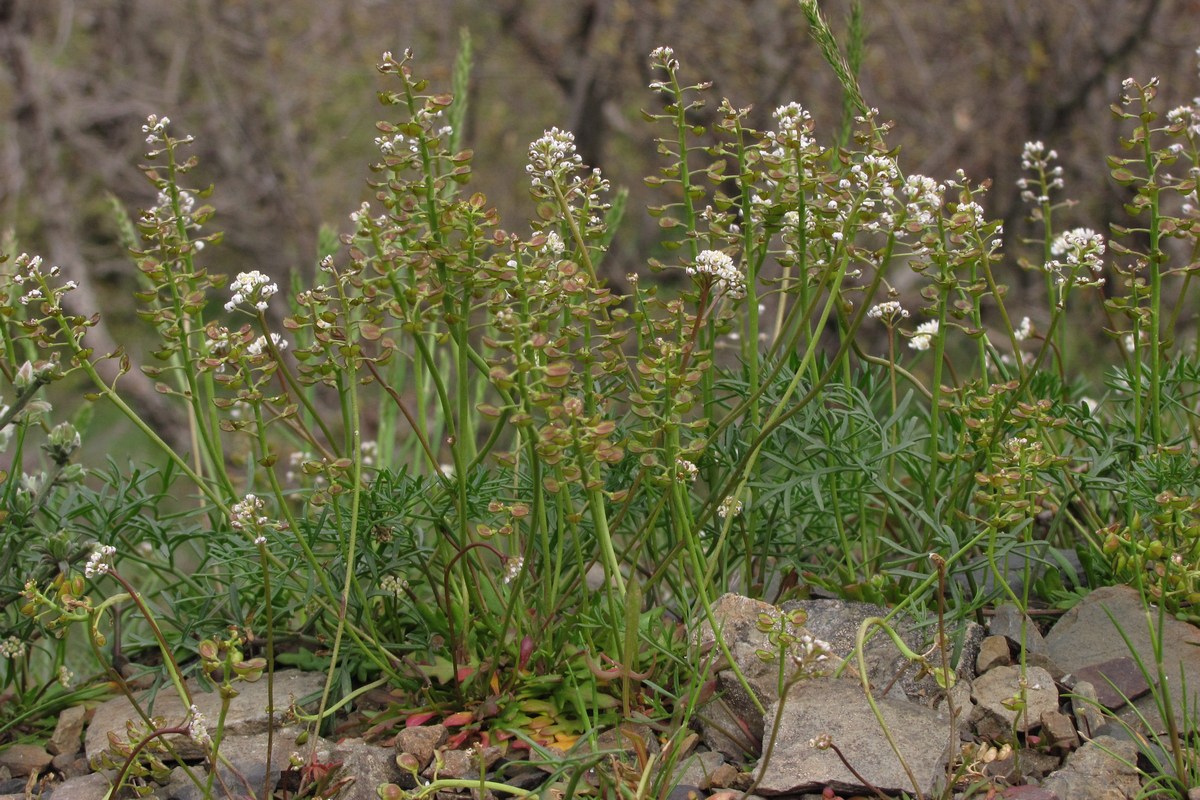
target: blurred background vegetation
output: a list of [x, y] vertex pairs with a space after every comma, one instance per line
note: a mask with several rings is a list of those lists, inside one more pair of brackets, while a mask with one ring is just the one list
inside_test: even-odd
[[[144, 149], [140, 127], [149, 113], [170, 116], [174, 132], [195, 134], [201, 166], [192, 179], [215, 185], [213, 229], [226, 231], [225, 245], [203, 255], [210, 270], [229, 274], [257, 268], [282, 281], [291, 270], [312, 271], [321, 224], [349, 231], [348, 213], [372, 195], [366, 184], [379, 108], [375, 65], [382, 50], [415, 50], [418, 72], [447, 91], [461, 29], [469, 29], [476, 50], [466, 142], [477, 151], [475, 184], [515, 230], [532, 211], [524, 169], [527, 144], [551, 125], [573, 130], [583, 159], [632, 192], [629, 213], [608, 265], [616, 286], [651, 253], [658, 236], [656, 221], [638, 211], [648, 203], [641, 179], [655, 169], [655, 149], [638, 110], [660, 100], [648, 91], [647, 53], [660, 43], [673, 46], [690, 81], [713, 80], [713, 95], [753, 109], [750, 124], [766, 128], [773, 107], [795, 99], [811, 110], [825, 144], [831, 142], [841, 115], [841, 94], [793, 0], [299, 0], [271, 3], [242, 0], [0, 0], [0, 228], [16, 240], [5, 248], [39, 253], [82, 285], [72, 296], [81, 310], [106, 309], [95, 349], [130, 338], [136, 277], [107, 198], [109, 193], [133, 214], [155, 200], [137, 165]], [[893, 121], [903, 170], [945, 179], [961, 168], [973, 179], [996, 181], [985, 205], [990, 216], [1003, 219], [1010, 251], [1030, 232], [1016, 185], [1023, 142], [1039, 138], [1059, 151], [1067, 193], [1081, 204], [1055, 218], [1057, 228], [1124, 221], [1125, 191], [1110, 181], [1104, 163], [1121, 133], [1108, 110], [1126, 76], [1162, 78], [1165, 111], [1200, 92], [1196, 69], [1198, 0], [922, 0], [867, 0], [867, 49], [860, 73], [865, 98]], [[148, 411], [158, 404], [149, 382], [134, 373], [122, 381]], [[829, 0], [821, 6], [836, 29], [843, 27], [850, 0]], [[1005, 276], [1015, 291], [1039, 292], [1044, 280], [1018, 273]]]

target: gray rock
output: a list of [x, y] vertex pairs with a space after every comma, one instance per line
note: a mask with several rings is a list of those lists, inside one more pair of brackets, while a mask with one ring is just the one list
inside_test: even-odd
[[53, 755], [73, 755], [79, 751], [84, 723], [85, 710], [81, 705], [62, 710], [54, 731], [46, 747], [47, 751]]
[[[385, 783], [395, 783], [400, 775], [392, 748], [369, 745], [357, 739], [348, 739], [336, 744], [319, 737], [298, 746], [296, 740], [300, 730], [295, 727], [276, 731], [271, 750], [271, 772], [269, 782], [271, 787], [277, 787], [281, 771], [290, 767], [289, 757], [296, 752], [303, 760], [312, 755], [319, 764], [342, 764], [337, 778], [348, 777], [354, 780], [338, 796], [340, 800], [378, 800], [377, 787]], [[225, 764], [221, 768], [221, 778], [230, 787], [243, 787], [242, 778], [259, 795], [266, 775], [267, 737], [265, 733], [248, 736], [229, 736], [221, 743], [221, 754], [242, 776], [235, 775]], [[168, 800], [203, 800], [204, 795], [180, 766], [172, 772], [171, 780], [164, 794]], [[207, 774], [202, 767], [191, 767], [203, 782]]]
[[1062, 761], [1061, 757], [1039, 750], [1028, 748], [1022, 748], [1019, 752], [1019, 761], [1022, 778], [1026, 781], [1035, 780], [1039, 781], [1048, 774], [1061, 766]]
[[1126, 656], [1109, 660], [1098, 664], [1086, 666], [1076, 670], [1074, 674], [1077, 679], [1089, 682], [1093, 685], [1099, 702], [1106, 708], [1115, 711], [1130, 701], [1136, 700], [1149, 692], [1150, 688], [1145, 676], [1133, 658]]
[[974, 677], [977, 673], [975, 669], [983, 641], [987, 635], [986, 628], [973, 621], [967, 621], [962, 636], [962, 643], [958, 662], [956, 666], [956, 674], [960, 679], [968, 680]]
[[976, 662], [976, 675], [981, 675], [998, 666], [1007, 666], [1012, 663], [1008, 639], [999, 635], [991, 635], [983, 640]]
[[1025, 671], [1026, 681], [1026, 706], [1023, 712], [1010, 707], [1020, 692], [1022, 671], [1018, 665], [995, 668], [977, 678], [973, 684], [972, 695], [982, 713], [990, 715], [999, 723], [1001, 730], [1015, 727], [1023, 733], [1040, 724], [1040, 718], [1043, 713], [1057, 711], [1059, 699], [1055, 683], [1047, 671], [1039, 667], [1030, 667]]
[[[833, 652], [839, 659], [850, 659], [854, 653], [859, 629], [864, 621], [871, 617], [882, 617], [889, 613], [889, 609], [875, 604], [834, 599], [812, 599], [785, 602], [780, 609], [785, 613], [801, 608], [809, 615], [805, 627], [814, 636], [830, 644]], [[900, 694], [901, 689], [913, 698], [922, 692], [913, 686], [911, 665], [897, 650], [894, 644], [881, 628], [872, 628], [865, 649], [865, 660], [870, 684], [876, 691]], [[889, 623], [909, 648], [917, 652], [923, 652], [925, 642], [908, 619], [898, 618]], [[850, 665], [856, 667], [857, 661], [852, 661]], [[911, 676], [904, 678], [906, 672]]]
[[[221, 740], [220, 755], [229, 764], [221, 767], [220, 778], [231, 786], [242, 786], [242, 778], [259, 793], [267, 773], [267, 738], [265, 734], [248, 736], [230, 735]], [[306, 755], [315, 743], [311, 742], [299, 747], [296, 740], [301, 732], [299, 728], [284, 728], [276, 731], [270, 751], [270, 786], [276, 786], [281, 771], [289, 766], [289, 757], [294, 751]], [[169, 800], [204, 800], [204, 792], [197, 787], [188, 773], [198, 778], [203, 786], [207, 773], [204, 765], [193, 765], [187, 768], [179, 767], [173, 770], [165, 793]], [[329, 743], [319, 738], [315, 744], [319, 750], [328, 750]], [[237, 774], [230, 770], [228, 765], [237, 770]]]
[[330, 760], [343, 762], [341, 775], [354, 777], [354, 783], [339, 795], [339, 800], [378, 800], [377, 789], [381, 784], [394, 783], [400, 778], [400, 771], [395, 762], [393, 749], [369, 744], [359, 739], [347, 739], [335, 744], [330, 754]]
[[712, 616], [726, 646], [750, 688], [749, 694], [726, 663], [711, 625], [706, 620], [700, 627], [696, 640], [703, 657], [715, 659], [717, 664], [717, 696], [702, 707], [698, 715], [705, 744], [732, 758], [758, 754], [763, 734], [763, 710], [776, 700], [780, 669], [778, 661], [764, 661], [759, 651], [775, 651], [767, 635], [758, 629], [759, 616], [766, 614], [778, 619], [781, 611], [770, 604], [739, 595], [725, 594], [712, 605]]
[[[110, 777], [102, 773], [94, 773], [72, 778], [54, 787], [53, 794], [53, 800], [97, 800], [105, 796], [110, 787]], [[111, 777], [115, 778], [115, 772]]]
[[423, 770], [431, 761], [436, 748], [440, 747], [447, 739], [448, 731], [445, 726], [437, 724], [408, 727], [400, 730], [396, 737], [396, 745], [398, 752], [411, 754], [416, 760], [418, 770]]
[[1100, 734], [1101, 728], [1105, 725], [1106, 721], [1100, 708], [1096, 690], [1090, 682], [1078, 680], [1071, 688], [1071, 706], [1076, 728], [1082, 734], [1085, 739], [1090, 739]]
[[466, 750], [445, 750], [422, 773], [423, 777], [431, 780], [437, 777], [452, 779], [478, 779], [481, 773], [486, 773], [501, 757], [501, 748], [494, 746], [479, 749], [473, 748]]
[[1121, 741], [1111, 737], [1103, 736], [1085, 744], [1077, 751], [1068, 757], [1063, 768], [1049, 775], [1043, 783], [1044, 788], [1053, 792], [1062, 800], [1129, 800], [1137, 796], [1140, 786], [1136, 766], [1136, 748], [1132, 742]]
[[1045, 642], [1035, 623], [1010, 602], [996, 607], [990, 622], [989, 631], [993, 636], [1003, 636], [1027, 654], [1045, 653]]
[[[1048, 634], [1046, 640], [1048, 655], [1066, 672], [1075, 673], [1082, 669], [1136, 654], [1153, 673], [1151, 637], [1149, 631], [1151, 621], [1157, 626], [1157, 610], [1148, 613], [1138, 592], [1128, 586], [1111, 586], [1095, 590], [1065, 614]], [[1200, 629], [1169, 616], [1163, 620], [1162, 639], [1164, 670], [1176, 714], [1182, 716], [1185, 691], [1179, 680], [1181, 673], [1189, 694], [1200, 691]], [[1128, 724], [1141, 725], [1137, 713], [1143, 715], [1151, 728], [1160, 733], [1164, 730], [1153, 696], [1144, 696], [1134, 703], [1136, 711], [1126, 708], [1121, 711], [1121, 716]], [[1133, 654], [1118, 631], [1118, 625], [1133, 647]], [[1188, 709], [1194, 708], [1190, 695], [1186, 704]], [[1094, 684], [1098, 695], [1101, 688]]]
[[1063, 755], [1079, 747], [1080, 742], [1078, 734], [1070, 717], [1058, 711], [1042, 713], [1040, 718], [1043, 736], [1048, 739], [1051, 751], [1059, 755]]
[[[268, 725], [267, 702], [267, 680], [265, 676], [255, 683], [237, 682], [236, 687], [240, 694], [232, 699], [226, 719], [225, 735], [243, 736], [265, 731]], [[132, 720], [141, 725], [141, 719], [125, 696], [109, 699], [97, 708], [85, 736], [85, 752], [90, 761], [110, 745], [108, 736], [111, 731], [124, 740], [127, 736], [126, 723]], [[293, 698], [297, 701], [323, 689], [325, 677], [320, 673], [295, 670], [279, 670], [274, 675], [274, 697], [279, 716]], [[169, 687], [158, 692], [151, 709], [148, 696], [144, 695], [145, 710], [155, 716], [164, 716], [168, 725], [178, 725], [184, 722], [188, 714], [181, 699]], [[201, 693], [195, 681], [188, 681], [194, 702], [207, 719], [210, 734], [220, 716], [221, 702], [218, 692]], [[204, 757], [202, 748], [186, 736], [173, 735], [166, 738], [184, 760]]]
[[[882, 791], [890, 793], [911, 792], [914, 788], [869, 706], [863, 690], [856, 681], [825, 678], [798, 682], [791, 688], [784, 702], [772, 704], [769, 719], [781, 718], [770, 760], [759, 768], [761, 780], [756, 791], [765, 795], [802, 793], [830, 786], [838, 790], [865, 791], [864, 785], [847, 769], [833, 749], [821, 750], [809, 743], [817, 737], [828, 735], [863, 778]], [[928, 795], [945, 776], [945, 767], [950, 748], [949, 718], [920, 705], [892, 698], [877, 698], [882, 716], [908, 766], [912, 769], [920, 791]]]
[[43, 748], [32, 744], [18, 744], [11, 745], [0, 751], [0, 766], [7, 768], [13, 777], [23, 777], [39, 773], [49, 766], [54, 757]]

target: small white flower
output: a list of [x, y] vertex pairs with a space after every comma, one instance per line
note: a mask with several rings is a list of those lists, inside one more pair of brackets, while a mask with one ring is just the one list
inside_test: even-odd
[[0, 642], [0, 657], [11, 659], [17, 659], [23, 657], [27, 651], [26, 644], [24, 641], [15, 636], [10, 636]]
[[709, 276], [716, 279], [717, 288], [736, 300], [744, 297], [746, 289], [744, 276], [737, 268], [732, 258], [723, 252], [714, 250], [704, 250], [697, 256], [695, 264], [687, 268], [687, 274], [694, 276]]
[[736, 517], [743, 511], [743, 504], [732, 495], [723, 498], [718, 508], [718, 514], [720, 518], [725, 519], [731, 516]]
[[203, 746], [207, 746], [212, 742], [211, 737], [206, 728], [206, 719], [195, 704], [190, 706], [190, 715], [187, 727], [189, 736], [197, 743]]
[[697, 478], [699, 470], [697, 466], [690, 461], [680, 458], [676, 458], [676, 481], [682, 484], [690, 484]]
[[382, 577], [380, 581], [380, 588], [386, 593], [398, 598], [406, 591], [409, 585], [407, 580], [396, 575], [389, 574]]
[[112, 569], [111, 563], [116, 551], [116, 547], [109, 545], [102, 545], [97, 543], [94, 547], [93, 552], [85, 566], [85, 577], [92, 578], [105, 574]]
[[528, 150], [529, 160], [526, 169], [535, 187], [542, 186], [553, 180], [582, 167], [582, 158], [576, 152], [574, 133], [552, 127], [530, 145]]
[[509, 584], [519, 576], [524, 566], [524, 556], [517, 556], [508, 560], [506, 571], [503, 581], [504, 584]]
[[909, 348], [919, 351], [925, 351], [929, 349], [933, 339], [939, 333], [939, 324], [937, 320], [932, 320], [921, 324], [917, 327], [909, 342]]
[[233, 293], [230, 301], [225, 304], [226, 311], [233, 311], [235, 307], [244, 302], [252, 304], [258, 311], [265, 311], [268, 306], [267, 300], [278, 292], [278, 285], [270, 282], [269, 278], [258, 270], [253, 270], [249, 272], [240, 272], [230, 288]]
[[[267, 345], [267, 337], [263, 336], [259, 336], [254, 342], [247, 346], [246, 351], [247, 355], [253, 357], [257, 357], [270, 351]], [[287, 349], [289, 343], [280, 334], [272, 332], [270, 335], [270, 341], [278, 351], [283, 351]]]
[[246, 495], [244, 499], [233, 505], [230, 510], [230, 525], [235, 530], [244, 530], [248, 527], [260, 529], [269, 523], [269, 518], [260, 514], [265, 505], [262, 499], [252, 493]]
[[1017, 341], [1023, 341], [1027, 339], [1033, 334], [1034, 330], [1030, 317], [1026, 316], [1022, 318], [1019, 326], [1014, 332], [1014, 336]]
[[884, 321], [887, 324], [892, 324], [897, 320], [909, 317], [910, 313], [902, 307], [898, 301], [886, 301], [872, 306], [867, 313], [868, 317]]

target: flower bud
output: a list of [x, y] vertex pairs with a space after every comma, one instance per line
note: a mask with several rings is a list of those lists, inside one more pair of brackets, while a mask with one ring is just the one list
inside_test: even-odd
[[80, 434], [70, 422], [63, 422], [53, 428], [49, 434], [47, 443], [43, 446], [51, 458], [56, 464], [63, 465], [67, 463], [74, 451], [80, 447], [81, 443]]

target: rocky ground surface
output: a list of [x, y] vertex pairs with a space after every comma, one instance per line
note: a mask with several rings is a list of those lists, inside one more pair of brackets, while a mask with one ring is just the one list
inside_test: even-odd
[[[1130, 652], [1150, 661], [1150, 620], [1137, 592], [1124, 586], [1096, 589], [1043, 633], [1013, 607], [997, 607], [986, 629], [971, 622], [959, 632], [954, 686], [947, 692], [928, 674], [921, 676], [887, 635], [877, 631], [864, 650], [866, 671], [884, 727], [872, 709], [853, 661], [838, 674], [788, 680], [783, 698], [778, 695], [780, 660], [765, 661], [761, 653], [789, 646], [788, 668], [804, 656], [805, 634], [828, 643], [834, 653], [819, 666], [834, 669], [852, 651], [862, 620], [887, 613], [877, 606], [833, 600], [792, 601], [779, 608], [732, 594], [720, 599], [713, 610], [729, 652], [717, 647], [710, 630], [701, 632], [700, 649], [716, 661], [718, 691], [699, 714], [696, 736], [672, 766], [670, 800], [775, 797], [821, 799], [910, 795], [1003, 798], [1018, 800], [1120, 800], [1137, 797], [1154, 760], [1169, 760], [1145, 734], [1161, 733], [1165, 726], [1156, 697], [1170, 697], [1176, 715], [1184, 711], [1184, 686], [1200, 687], [1200, 629], [1173, 619], [1164, 620], [1162, 642], [1167, 694], [1145, 676]], [[352, 779], [338, 796], [358, 800], [378, 799], [382, 785], [413, 788], [416, 779], [397, 765], [407, 763], [426, 778], [491, 779], [560, 799], [567, 787], [547, 784], [547, 772], [506, 762], [498, 748], [464, 751], [447, 748], [448, 729], [431, 724], [404, 728], [387, 748], [354, 739], [297, 742], [298, 729], [276, 729], [271, 744], [271, 782], [295, 780], [299, 771], [288, 767], [293, 752], [313, 756], [312, 764], [344, 763], [340, 774]], [[101, 800], [116, 772], [89, 767], [135, 715], [125, 698], [115, 698], [90, 711], [79, 708], [64, 713], [47, 747], [17, 745], [0, 752], [0, 800], [42, 797], [57, 800]], [[233, 797], [251, 797], [248, 787], [262, 787], [268, 762], [266, 681], [247, 685], [231, 706], [220, 750], [228, 765], [218, 775]], [[590, 746], [616, 760], [637, 750], [656, 755], [660, 742], [648, 727], [630, 724], [603, 734]], [[204, 794], [182, 766], [171, 764], [159, 782], [147, 782], [147, 796], [165, 800], [200, 800]], [[275, 676], [276, 707], [286, 698], [299, 701], [320, 691], [323, 675], [284, 670]], [[764, 614], [782, 621], [798, 608], [808, 615], [802, 629], [779, 628], [794, 640], [782, 643], [759, 629]], [[910, 649], [924, 653], [934, 634], [899, 621], [897, 631]], [[181, 704], [165, 692], [152, 712], [175, 724], [187, 716]], [[196, 695], [197, 706], [212, 721], [220, 702], [212, 693]], [[176, 737], [181, 760], [195, 759], [200, 753], [187, 738]], [[494, 796], [477, 790], [439, 793], [442, 798]], [[740, 666], [746, 685], [736, 678], [730, 659]], [[204, 770], [193, 763], [191, 773], [204, 779]], [[1200, 788], [1186, 794], [1200, 800]]]

